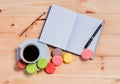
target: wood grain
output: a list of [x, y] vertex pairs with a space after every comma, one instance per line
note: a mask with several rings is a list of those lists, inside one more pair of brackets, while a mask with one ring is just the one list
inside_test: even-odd
[[[120, 31], [120, 0], [67, 0], [1, 0], [0, 3], [0, 59], [1, 57], [0, 66], [0, 84], [38, 84], [42, 83], [46, 84], [50, 83], [67, 84], [65, 83], [74, 84], [81, 84], [79, 83], [86, 84], [120, 84]], [[29, 37], [24, 37], [26, 36], [19, 37], [19, 34], [34, 20], [42, 13], [48, 11], [50, 4], [54, 4], [62, 6], [77, 12], [80, 13], [86, 14], [97, 18], [104, 19], [105, 21], [105, 26], [102, 33], [94, 60], [84, 61], [81, 60], [79, 56], [74, 56], [74, 59], [72, 63], [67, 65], [65, 63], [61, 66], [57, 67], [57, 69], [55, 73], [51, 75], [47, 74], [43, 71], [39, 72], [32, 76], [28, 75], [23, 71], [18, 70], [15, 68], [16, 60], [16, 52], [19, 44], [25, 40], [31, 38], [38, 38], [42, 28], [44, 21], [40, 21], [35, 25], [34, 25], [32, 30], [30, 33]], [[49, 49], [52, 50], [52, 48]]]

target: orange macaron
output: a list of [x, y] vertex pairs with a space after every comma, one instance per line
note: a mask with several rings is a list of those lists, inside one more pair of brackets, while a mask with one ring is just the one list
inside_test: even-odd
[[17, 68], [23, 70], [21, 69], [25, 69], [26, 65], [26, 63], [21, 59], [19, 60], [18, 60], [16, 64]]

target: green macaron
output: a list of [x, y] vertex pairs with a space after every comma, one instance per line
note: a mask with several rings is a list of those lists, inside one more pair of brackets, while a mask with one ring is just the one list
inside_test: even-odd
[[38, 60], [37, 65], [39, 69], [43, 69], [46, 68], [46, 67], [48, 63], [46, 59], [44, 58], [42, 58]]
[[33, 74], [37, 72], [37, 68], [36, 64], [32, 63], [30, 65], [29, 63], [26, 67], [26, 72], [29, 74]]

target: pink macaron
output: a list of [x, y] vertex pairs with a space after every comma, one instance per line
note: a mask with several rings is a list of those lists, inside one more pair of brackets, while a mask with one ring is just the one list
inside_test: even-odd
[[93, 54], [93, 51], [89, 49], [84, 49], [81, 55], [84, 60], [87, 60], [91, 58]]
[[57, 66], [62, 64], [63, 62], [62, 56], [56, 55], [54, 57], [53, 55], [52, 62], [53, 64]]

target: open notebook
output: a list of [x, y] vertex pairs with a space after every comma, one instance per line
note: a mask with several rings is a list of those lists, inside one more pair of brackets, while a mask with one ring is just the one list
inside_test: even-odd
[[[100, 24], [103, 24], [103, 20], [98, 19], [82, 14], [77, 13], [75, 12], [62, 7], [54, 5], [52, 5], [49, 11], [49, 13], [43, 28], [39, 41], [43, 42], [49, 45], [60, 48], [67, 51], [71, 52], [75, 54], [80, 55], [89, 39], [95, 31]], [[102, 27], [99, 32], [97, 34], [92, 42], [89, 46], [88, 48], [94, 51], [95, 53], [96, 48], [102, 29]], [[93, 59], [93, 58], [94, 57], [90, 58]]]

